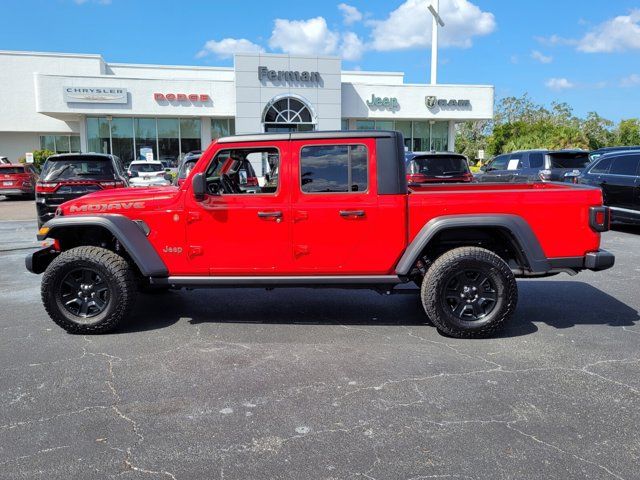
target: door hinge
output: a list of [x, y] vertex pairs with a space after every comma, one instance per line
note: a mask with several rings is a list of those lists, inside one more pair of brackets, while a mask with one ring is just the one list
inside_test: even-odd
[[294, 222], [298, 222], [300, 221], [307, 220], [308, 218], [308, 211], [296, 210], [294, 213]]
[[201, 246], [190, 246], [188, 252], [189, 259], [203, 254], [203, 250]]
[[201, 217], [200, 212], [189, 212], [187, 216], [187, 223], [192, 223], [196, 221], [199, 221]]
[[309, 247], [310, 246], [306, 245], [299, 244], [294, 246], [294, 256], [297, 257], [309, 254]]

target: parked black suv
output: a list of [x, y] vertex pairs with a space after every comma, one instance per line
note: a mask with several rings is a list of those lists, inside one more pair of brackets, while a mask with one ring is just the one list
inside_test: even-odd
[[53, 217], [58, 206], [67, 201], [98, 190], [125, 187], [129, 185], [121, 160], [117, 156], [101, 154], [88, 153], [86, 154], [63, 154], [53, 155], [47, 159], [42, 169], [39, 180], [36, 185], [36, 203], [38, 226], [40, 226]]
[[578, 179], [578, 183], [602, 187], [605, 205], [609, 206], [611, 213], [611, 221], [617, 223], [640, 224], [640, 149], [633, 151], [619, 151], [602, 155], [593, 162]]
[[481, 168], [481, 173], [476, 175], [476, 180], [480, 182], [524, 182], [547, 181], [575, 182], [576, 178], [589, 163], [589, 152], [584, 150], [524, 150], [498, 155], [487, 164]]

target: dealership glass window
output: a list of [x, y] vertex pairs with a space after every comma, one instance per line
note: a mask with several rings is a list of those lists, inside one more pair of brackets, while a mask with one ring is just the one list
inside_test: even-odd
[[40, 135], [40, 148], [50, 150], [59, 153], [80, 152], [80, 137], [76, 135]]
[[347, 119], [342, 119], [341, 122], [341, 130], [345, 131], [348, 130], [349, 130], [349, 120]]
[[394, 130], [394, 121], [390, 120], [390, 121], [383, 120], [383, 121], [379, 120], [375, 120], [375, 130]]
[[108, 120], [104, 117], [96, 118], [88, 117], [87, 122], [88, 152], [109, 154], [111, 151], [110, 126]]
[[154, 159], [158, 159], [157, 144], [156, 118], [134, 118], [135, 140], [135, 155], [137, 159], [145, 159], [145, 154], [152, 151]]
[[429, 136], [430, 128], [430, 124], [426, 121], [413, 121], [413, 151], [426, 151], [430, 150], [429, 146], [430, 134]]
[[201, 150], [201, 122], [199, 118], [184, 118], [180, 120], [180, 139], [181, 155], [183, 156], [190, 151]]
[[370, 130], [375, 129], [375, 121], [371, 120], [356, 120], [356, 130]]
[[366, 192], [368, 183], [367, 171], [368, 159], [367, 148], [363, 145], [324, 145], [303, 147], [300, 154], [301, 191], [307, 193]]
[[431, 140], [430, 150], [443, 151], [448, 151], [448, 129], [449, 125], [448, 122], [437, 121], [431, 124], [431, 130], [430, 134]]
[[119, 117], [111, 119], [112, 153], [117, 156], [126, 164], [127, 164], [134, 160], [133, 118], [128, 117]]
[[157, 121], [159, 160], [164, 160], [173, 163], [177, 162], [180, 153], [179, 132], [179, 120], [176, 118], [158, 118]]
[[211, 138], [215, 140], [215, 139], [226, 136], [235, 135], [235, 119], [231, 118], [211, 118]]
[[411, 150], [412, 128], [412, 121], [396, 121], [394, 129], [401, 132], [404, 138], [404, 144], [407, 149]]

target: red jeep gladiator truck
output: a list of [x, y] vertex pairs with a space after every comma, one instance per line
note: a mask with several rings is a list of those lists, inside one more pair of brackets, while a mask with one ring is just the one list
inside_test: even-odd
[[[222, 138], [212, 143], [181, 186], [101, 191], [64, 203], [38, 233], [39, 240], [53, 239], [53, 244], [26, 257], [27, 270], [42, 274], [42, 298], [46, 311], [57, 324], [72, 333], [100, 333], [115, 329], [130, 313], [137, 291], [150, 289], [218, 287], [299, 287], [368, 288], [392, 294], [399, 285], [414, 281], [420, 288], [421, 300], [429, 320], [443, 333], [457, 337], [487, 336], [499, 329], [515, 311], [518, 293], [515, 277], [543, 277], [563, 272], [574, 274], [583, 269], [602, 270], [614, 265], [614, 255], [600, 249], [600, 233], [608, 229], [609, 213], [597, 188], [561, 183], [412, 185], [407, 186], [403, 137], [396, 131], [346, 131], [248, 135]], [[262, 173], [259, 182], [247, 182], [248, 163]]]

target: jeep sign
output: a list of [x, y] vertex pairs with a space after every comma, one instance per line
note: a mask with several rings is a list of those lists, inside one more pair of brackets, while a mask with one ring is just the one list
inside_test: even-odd
[[370, 109], [380, 108], [378, 109], [385, 109], [393, 111], [400, 109], [399, 103], [396, 97], [379, 97], [372, 93], [371, 100], [366, 100], [366, 103]]

